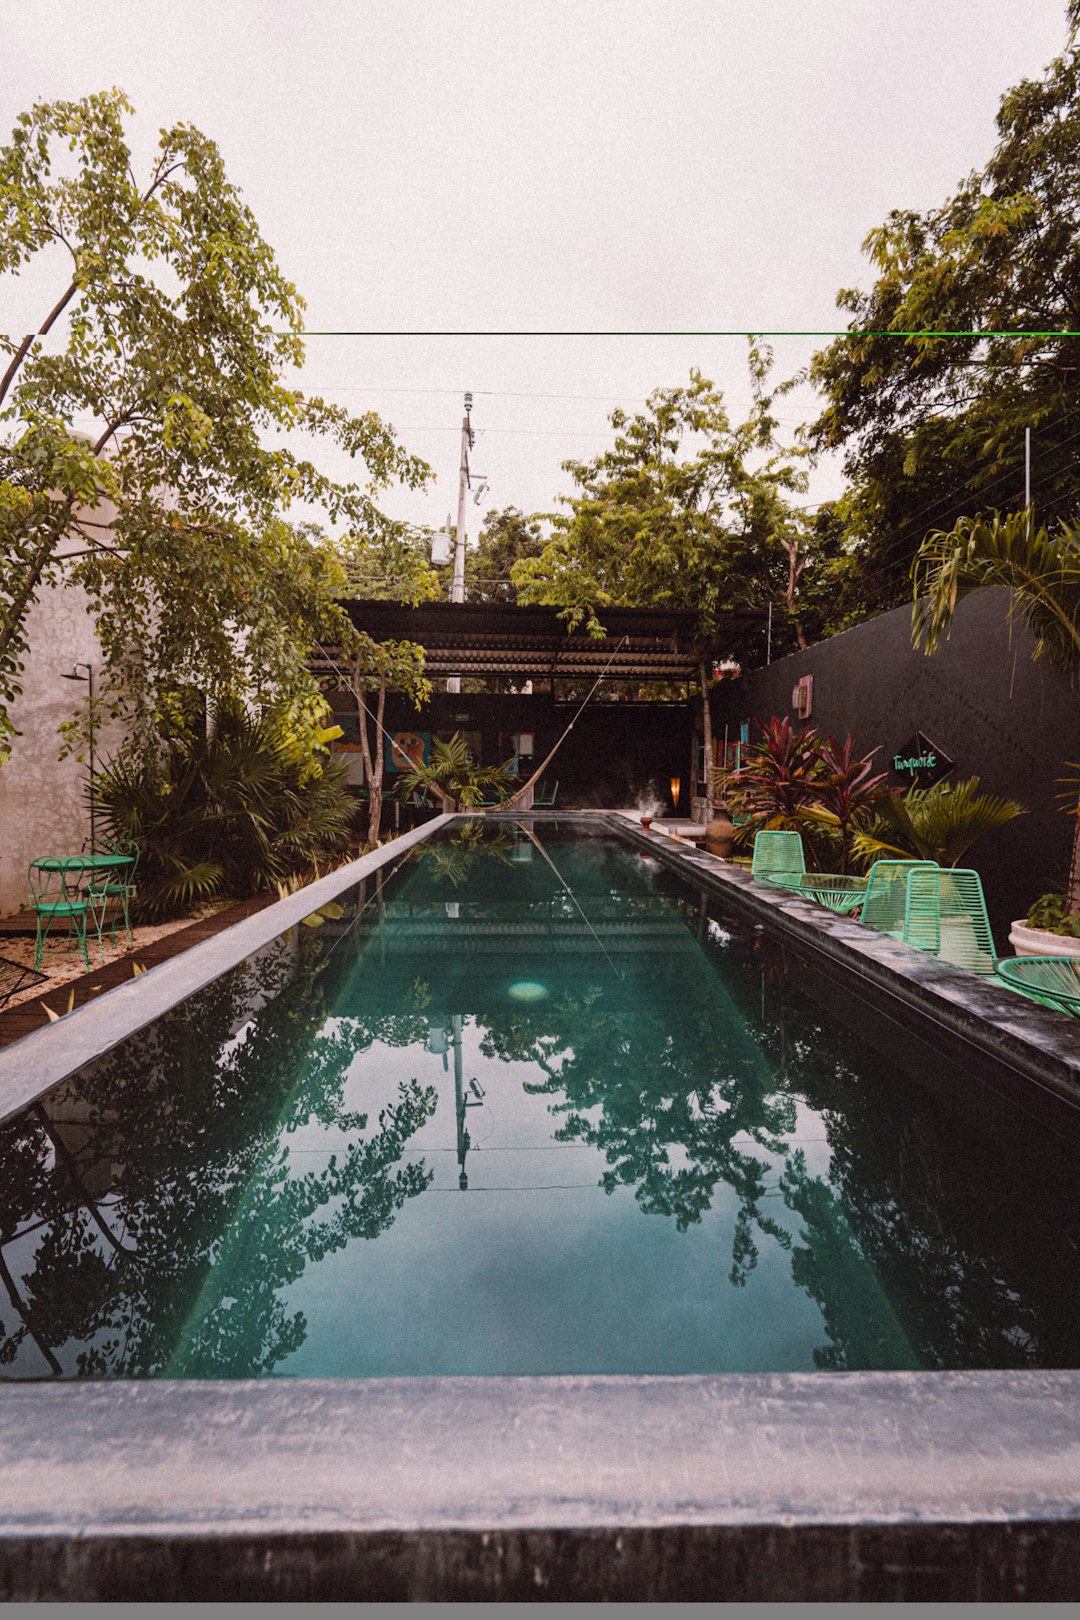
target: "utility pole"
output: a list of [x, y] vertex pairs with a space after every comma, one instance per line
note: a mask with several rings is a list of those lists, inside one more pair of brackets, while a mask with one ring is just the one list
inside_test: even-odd
[[[466, 493], [470, 486], [468, 453], [475, 442], [471, 426], [472, 392], [466, 391], [464, 397], [464, 415], [462, 420], [459, 471], [459, 490], [454, 555], [454, 567], [451, 591], [451, 601], [455, 603], [465, 603]], [[448, 678], [446, 692], [455, 694], [460, 692], [460, 676], [455, 675]]]

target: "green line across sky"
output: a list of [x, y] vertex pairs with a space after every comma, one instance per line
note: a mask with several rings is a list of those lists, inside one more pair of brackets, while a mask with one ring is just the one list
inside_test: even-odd
[[717, 329], [653, 331], [560, 331], [536, 332], [508, 331], [415, 331], [399, 332], [326, 329], [306, 329], [299, 333], [283, 332], [277, 335], [312, 337], [382, 337], [405, 336], [430, 337], [620, 337], [838, 337], [858, 338], [879, 337], [922, 338], [1055, 338], [1080, 336], [1080, 330], [1070, 329], [1047, 330], [1005, 329], [937, 330], [846, 329], [814, 330], [778, 329], [768, 330], [758, 328], [751, 330], [721, 330]]

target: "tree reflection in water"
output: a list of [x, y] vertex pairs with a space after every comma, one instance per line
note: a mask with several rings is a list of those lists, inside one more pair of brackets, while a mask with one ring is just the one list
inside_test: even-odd
[[[600, 1185], [702, 1242], [702, 1288], [716, 1289], [706, 1216], [724, 1197], [734, 1200], [730, 1285], [796, 1289], [817, 1303], [824, 1334], [813, 1360], [821, 1368], [1070, 1366], [1080, 1353], [1080, 1214], [1072, 1188], [1019, 1171], [944, 1109], [898, 1065], [851, 1028], [848, 999], [749, 923], [717, 915], [708, 902], [607, 839], [586, 852], [537, 828], [553, 868], [528, 838], [469, 834], [415, 856], [366, 912], [310, 933], [303, 929], [199, 996], [196, 1017], [182, 1007], [1, 1132], [6, 1180], [0, 1205], [0, 1364], [15, 1375], [258, 1377], [272, 1372], [305, 1341], [305, 1317], [287, 1308], [287, 1289], [313, 1264], [359, 1238], [376, 1238], [432, 1179], [423, 1158], [404, 1165], [406, 1144], [434, 1114], [435, 1092], [409, 1079], [373, 1122], [349, 1108], [346, 1082], [357, 1055], [375, 1047], [422, 1048], [433, 1027], [461, 1017], [477, 1028], [489, 1063], [530, 1065], [525, 1091], [546, 1101], [556, 1143], [591, 1145], [601, 1156]], [[512, 1001], [506, 986], [544, 974], [544, 1000]], [[470, 958], [459, 942], [474, 923], [478, 954]]]
[[[379, 1036], [346, 1020], [328, 1020], [318, 943], [292, 936], [200, 994], [194, 1019], [182, 1007], [134, 1038], [0, 1132], [6, 1178], [0, 1210], [4, 1299], [0, 1299], [0, 1365], [23, 1375], [252, 1377], [268, 1374], [305, 1339], [306, 1323], [277, 1297], [311, 1263], [357, 1238], [375, 1238], [431, 1179], [423, 1159], [395, 1169], [406, 1143], [434, 1110], [435, 1094], [412, 1080], [373, 1124], [344, 1106], [345, 1080], [358, 1049]], [[345, 1136], [317, 1169], [299, 1170], [288, 1137], [313, 1123]]]

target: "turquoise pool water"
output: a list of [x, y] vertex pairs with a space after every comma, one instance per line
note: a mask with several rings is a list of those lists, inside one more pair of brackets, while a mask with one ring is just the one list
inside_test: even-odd
[[932, 1090], [849, 1027], [859, 1012], [781, 944], [611, 834], [526, 823], [501, 830], [470, 823], [419, 847], [385, 880], [352, 892], [62, 1088], [0, 1132], [0, 1375], [14, 1377], [355, 1377], [434, 1374], [644, 1373], [1077, 1365], [1080, 1354], [1080, 1223], [1074, 1195], [989, 1146], [934, 1101]]

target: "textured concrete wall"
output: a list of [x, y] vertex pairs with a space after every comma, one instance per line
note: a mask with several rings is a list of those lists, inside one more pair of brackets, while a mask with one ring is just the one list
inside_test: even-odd
[[969, 860], [981, 873], [999, 948], [1004, 947], [1010, 919], [1024, 915], [1032, 901], [1045, 892], [1064, 888], [1074, 824], [1054, 806], [1054, 797], [1064, 761], [1080, 759], [1080, 694], [1075, 681], [1045, 664], [1031, 661], [1032, 638], [1019, 622], [1009, 623], [1010, 592], [994, 589], [975, 592], [960, 604], [951, 638], [932, 658], [911, 647], [911, 609], [902, 607], [810, 649], [751, 672], [733, 686], [722, 686], [714, 695], [714, 720], [722, 739], [725, 725], [736, 739], [740, 722], [792, 713], [792, 688], [803, 675], [814, 676], [812, 724], [834, 734], [856, 733], [864, 751], [880, 744], [876, 760], [882, 768], [918, 728], [955, 762], [951, 780], [977, 775], [984, 789], [1022, 801], [1032, 813], [979, 841]]
[[[60, 762], [58, 726], [75, 714], [86, 693], [86, 685], [61, 678], [79, 662], [92, 664], [97, 679], [102, 659], [84, 590], [63, 585], [44, 589], [30, 611], [28, 622], [29, 651], [23, 678], [23, 693], [11, 712], [19, 732], [10, 762], [0, 769], [0, 915], [17, 910], [27, 902], [27, 865], [36, 855], [78, 853], [89, 836], [89, 817], [85, 794], [88, 768], [72, 757]], [[99, 760], [120, 742], [117, 727], [102, 728], [96, 741]]]

